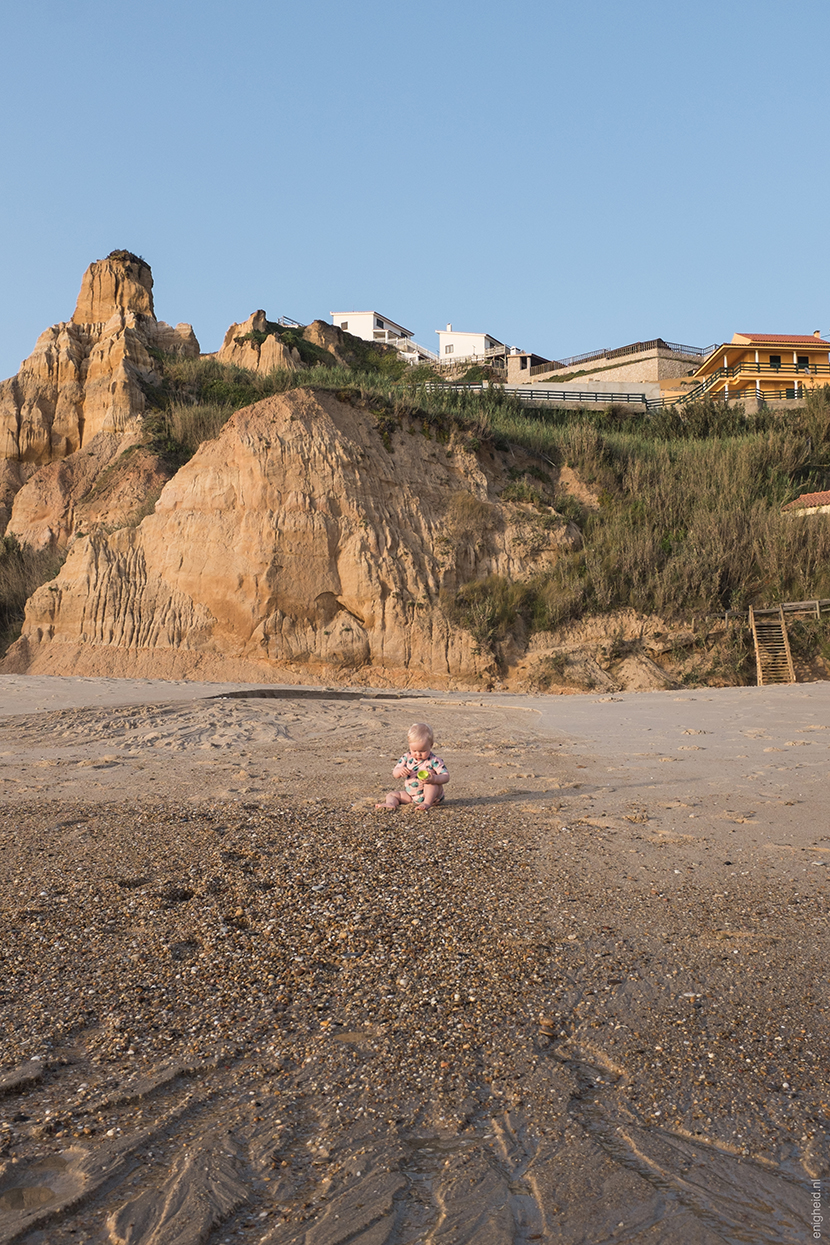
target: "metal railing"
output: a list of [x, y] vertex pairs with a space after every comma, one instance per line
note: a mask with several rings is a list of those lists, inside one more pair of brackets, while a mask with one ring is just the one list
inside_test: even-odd
[[[623, 392], [583, 391], [547, 388], [538, 388], [524, 385], [506, 391], [512, 396], [523, 402], [537, 404], [554, 403], [570, 403], [577, 406], [590, 404], [594, 405], [629, 404], [642, 407], [650, 413], [674, 407], [682, 407], [700, 396], [701, 386], [679, 397], [654, 399], [647, 397], [645, 393]], [[490, 388], [489, 383], [440, 382], [433, 385], [427, 384], [424, 388], [428, 389], [461, 391], [472, 393], [482, 392]], [[792, 388], [761, 392], [761, 398], [776, 400], [800, 400], [804, 393]], [[711, 395], [716, 402], [756, 396], [752, 390], [745, 390], [728, 396], [723, 393]], [[497, 381], [494, 387], [501, 390], [502, 382]]]
[[284, 316], [280, 316], [276, 322], [280, 327], [299, 328], [305, 327], [301, 323], [289, 317]]
[[402, 353], [409, 352], [414, 352], [422, 356], [431, 362], [435, 363], [439, 363], [439, 356], [434, 352], [422, 346], [410, 338], [397, 337], [389, 340], [389, 344], [391, 344]]
[[607, 356], [607, 350], [604, 348], [574, 356], [570, 356], [558, 361], [555, 360], [550, 363], [552, 367], [558, 369], [564, 369], [584, 362], [588, 362]]
[[735, 377], [742, 375], [768, 375], [793, 374], [795, 379], [800, 375], [830, 375], [830, 362], [826, 364], [822, 363], [799, 364], [791, 362], [783, 362], [779, 365], [752, 361], [745, 361], [731, 366], [719, 368], [712, 376]]
[[455, 356], [451, 358], [440, 358], [437, 363], [438, 368], [449, 370], [459, 366], [469, 366], [479, 364], [504, 369], [506, 365], [503, 353], [499, 355], [491, 355], [475, 354], [460, 356]]
[[664, 341], [663, 339], [655, 339], [648, 342], [635, 343], [629, 346], [615, 349], [608, 352], [607, 357], [612, 358], [630, 354], [640, 353], [653, 349], [667, 349], [673, 353], [704, 358], [716, 348], [718, 343], [703, 348]]
[[[547, 402], [574, 402], [578, 404], [593, 403], [631, 403], [648, 407], [650, 403], [645, 394], [621, 393], [578, 392], [566, 390], [538, 389], [522, 386], [521, 389], [509, 389], [508, 394], [524, 402], [542, 403]], [[487, 383], [470, 384], [449, 382], [433, 385], [427, 384], [424, 388], [428, 389], [461, 391], [470, 393], [483, 392], [492, 387]], [[502, 391], [502, 381], [493, 386], [497, 391]]]
[[511, 347], [500, 345], [486, 349], [483, 353], [474, 353], [463, 355], [445, 355], [438, 358], [438, 366], [451, 368], [458, 364], [482, 362], [488, 361], [493, 362], [499, 359], [504, 359], [506, 355], [510, 353]]
[[[758, 395], [753, 387], [732, 390], [728, 394], [723, 391], [710, 395], [711, 399], [717, 401], [729, 401], [749, 398], [754, 399], [758, 396], [763, 400], [801, 400], [807, 391], [803, 385], [794, 385], [789, 387], [772, 390], [764, 389]], [[695, 401], [706, 394], [711, 385], [708, 383], [700, 385], [681, 395], [649, 400], [649, 410], [655, 410], [682, 405]]]
[[605, 348], [551, 362], [550, 370], [570, 367], [582, 363], [604, 358], [616, 358], [645, 352], [654, 349], [666, 349], [674, 353], [705, 359], [717, 346], [719, 342], [704, 348], [670, 342], [659, 338], [648, 341], [632, 343], [622, 347], [610, 349]]
[[600, 403], [605, 405], [617, 403], [642, 405], [649, 410], [649, 400], [644, 393], [623, 392], [619, 393], [594, 391], [557, 390], [545, 388], [522, 387], [521, 391], [509, 390], [523, 401], [540, 402], [574, 402], [579, 405]]

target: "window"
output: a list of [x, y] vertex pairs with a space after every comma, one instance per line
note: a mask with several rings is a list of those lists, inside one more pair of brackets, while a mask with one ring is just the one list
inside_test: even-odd
[[781, 365], [781, 355], [776, 355], [770, 354], [769, 359], [770, 366], [776, 369], [780, 369]]
[[376, 328], [380, 329], [384, 329], [385, 327], [383, 320], [377, 317], [375, 319], [375, 324]]
[[341, 330], [347, 331], [348, 329], [348, 321], [345, 321], [340, 323]]
[[454, 345], [450, 344], [445, 346], [445, 354], [450, 354], [454, 353]]
[[526, 369], [527, 367], [528, 361], [526, 356], [522, 356], [520, 360], [520, 369]]
[[809, 356], [797, 356], [797, 366], [799, 371], [810, 372], [810, 361]]

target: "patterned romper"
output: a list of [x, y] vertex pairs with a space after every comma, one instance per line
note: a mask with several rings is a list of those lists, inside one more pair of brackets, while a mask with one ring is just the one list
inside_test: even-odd
[[[398, 766], [404, 766], [414, 772], [412, 777], [406, 779], [404, 783], [404, 789], [411, 798], [414, 804], [423, 804], [425, 795], [423, 782], [417, 778], [417, 771], [427, 769], [441, 775], [448, 775], [448, 770], [443, 760], [430, 751], [429, 757], [423, 761], [418, 761], [409, 754], [404, 754], [397, 763]], [[439, 795], [433, 803], [437, 804], [443, 802], [444, 796], [444, 786], [439, 787]]]

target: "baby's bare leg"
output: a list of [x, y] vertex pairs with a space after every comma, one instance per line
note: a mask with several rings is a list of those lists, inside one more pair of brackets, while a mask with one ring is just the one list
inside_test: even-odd
[[392, 791], [387, 794], [383, 803], [376, 804], [375, 808], [379, 810], [387, 809], [393, 811], [397, 809], [402, 803], [412, 803], [412, 797], [404, 791]]
[[424, 784], [424, 802], [418, 807], [423, 811], [427, 811], [441, 799], [443, 792], [443, 787], [439, 784]]

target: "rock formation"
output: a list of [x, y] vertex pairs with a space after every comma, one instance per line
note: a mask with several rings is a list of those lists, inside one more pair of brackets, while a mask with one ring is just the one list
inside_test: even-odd
[[301, 366], [301, 358], [296, 349], [285, 346], [275, 334], [268, 331], [269, 322], [263, 310], [256, 310], [244, 322], [231, 324], [225, 335], [222, 346], [216, 356], [220, 362], [243, 367], [255, 372], [266, 374], [277, 368], [293, 370]]
[[337, 363], [348, 365], [352, 362], [352, 356], [348, 349], [348, 343], [362, 341], [346, 333], [338, 327], [321, 320], [316, 320], [304, 329], [304, 336], [310, 343], [330, 352]]
[[7, 531], [32, 548], [63, 550], [75, 536], [97, 525], [115, 528], [137, 520], [158, 497], [162, 487], [172, 475], [172, 469], [160, 456], [138, 440], [141, 429], [120, 436], [109, 432], [98, 433], [90, 443], [66, 458], [39, 468], [16, 495]]
[[328, 352], [337, 364], [349, 367], [359, 366], [367, 357], [389, 355], [399, 358], [398, 353], [394, 346], [379, 342], [368, 342], [342, 330], [337, 326], [321, 320], [315, 320], [303, 329], [303, 336], [306, 341]]
[[152, 290], [153, 284], [150, 266], [141, 258], [127, 251], [115, 251], [104, 260], [92, 263], [84, 276], [72, 320], [76, 324], [86, 325], [103, 322], [118, 312], [130, 312], [155, 319]]
[[137, 526], [76, 539], [59, 577], [37, 591], [29, 602], [22, 635], [3, 665], [7, 672], [106, 674], [126, 676], [286, 679], [332, 678], [436, 686], [491, 677], [492, 657], [470, 633], [450, 624], [440, 601], [463, 583], [496, 574], [517, 580], [553, 564], [563, 547], [578, 543], [578, 532], [549, 510], [544, 521], [532, 506], [500, 501], [497, 492], [507, 479], [497, 455], [470, 453], [454, 432], [449, 445], [425, 435], [422, 426], [356, 399], [344, 402], [329, 392], [303, 389], [266, 399], [235, 414], [214, 441], [206, 442], [164, 487], [154, 511]]
[[[265, 374], [276, 368], [292, 370], [303, 366], [303, 359], [295, 346], [289, 345], [273, 332], [273, 326], [263, 310], [256, 310], [245, 322], [231, 324], [225, 335], [222, 346], [216, 356], [220, 362], [232, 364]], [[312, 362], [324, 365], [360, 366], [368, 357], [389, 354], [398, 357], [394, 347], [378, 342], [366, 342], [322, 320], [316, 320], [307, 326], [293, 330], [305, 341], [317, 348]]]
[[[84, 276], [73, 318], [44, 331], [16, 376], [0, 384], [0, 531], [9, 523], [14, 496], [30, 482], [38, 495], [44, 490], [33, 478], [40, 468], [65, 460], [105, 433], [92, 458], [101, 469], [117, 454], [123, 435], [130, 435], [145, 408], [144, 385], [158, 381], [151, 349], [197, 357], [200, 347], [189, 324], [172, 327], [155, 319], [150, 265], [127, 251], [119, 251], [91, 265]], [[26, 525], [13, 521], [11, 529], [28, 540]], [[24, 511], [38, 508], [36, 499], [23, 500]], [[77, 479], [86, 479], [86, 464], [78, 469]]]

